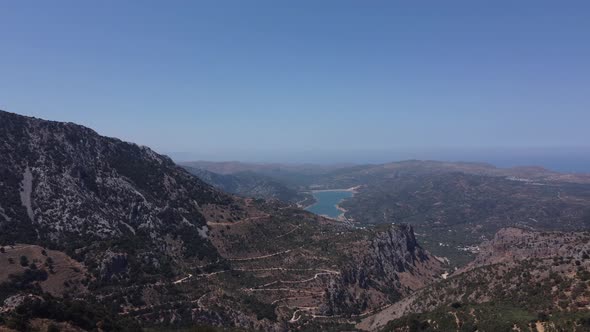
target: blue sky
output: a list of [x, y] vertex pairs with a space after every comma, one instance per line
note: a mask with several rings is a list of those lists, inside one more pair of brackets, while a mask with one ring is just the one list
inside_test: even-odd
[[[270, 161], [349, 161], [358, 162], [415, 157], [437, 157], [436, 151], [485, 151], [587, 148], [590, 136], [590, 1], [227, 1], [25, 1], [0, 1], [0, 109], [55, 120], [85, 124], [104, 134], [147, 145], [165, 153], [182, 152], [191, 159]], [[398, 155], [390, 151], [406, 151]]]

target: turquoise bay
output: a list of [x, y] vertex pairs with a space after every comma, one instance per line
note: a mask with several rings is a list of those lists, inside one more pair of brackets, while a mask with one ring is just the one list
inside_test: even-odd
[[342, 212], [337, 208], [337, 204], [339, 204], [342, 200], [347, 198], [352, 197], [353, 193], [350, 191], [339, 191], [335, 190], [333, 191], [315, 191], [312, 193], [315, 199], [316, 199], [316, 203], [306, 208], [309, 211], [319, 215], [324, 215], [336, 219]]

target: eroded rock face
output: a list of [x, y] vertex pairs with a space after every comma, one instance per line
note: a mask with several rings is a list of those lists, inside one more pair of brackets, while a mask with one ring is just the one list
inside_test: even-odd
[[40, 303], [44, 301], [41, 297], [36, 295], [30, 294], [18, 294], [13, 296], [6, 298], [0, 307], [0, 313], [9, 313], [15, 310], [20, 306], [26, 303]]
[[[380, 302], [394, 301], [418, 288], [437, 279], [443, 269], [441, 263], [435, 259], [417, 243], [412, 227], [408, 225], [396, 225], [376, 234], [366, 245], [366, 249], [354, 259], [343, 269], [339, 279], [330, 284], [326, 292], [327, 305], [324, 309], [327, 314], [357, 314], [369, 307], [378, 307]], [[379, 290], [381, 297], [375, 295]], [[388, 297], [382, 297], [383, 293]]]
[[416, 265], [430, 259], [424, 250], [417, 243], [412, 226], [406, 225], [401, 225], [397, 227], [393, 227], [386, 231], [381, 233], [373, 239], [367, 256], [363, 263], [373, 273], [377, 274], [392, 275], [399, 272], [411, 271]]
[[[387, 330], [404, 331], [410, 327], [396, 329], [383, 327], [388, 321], [397, 320], [410, 314], [423, 313], [423, 320], [436, 321], [442, 325], [444, 318], [433, 313], [440, 309], [457, 311], [462, 306], [469, 304], [468, 320], [475, 320], [468, 324], [476, 323], [481, 330], [492, 330], [484, 325], [490, 314], [477, 306], [503, 304], [494, 308], [494, 315], [509, 315], [516, 310], [525, 310], [545, 313], [549, 316], [559, 311], [557, 323], [572, 326], [578, 318], [574, 315], [568, 317], [568, 313], [575, 313], [587, 309], [587, 296], [584, 292], [590, 269], [590, 232], [542, 232], [512, 227], [499, 230], [494, 238], [483, 243], [477, 256], [470, 264], [453, 272], [449, 278], [430, 284], [382, 311], [365, 319], [357, 327], [367, 330]], [[450, 316], [451, 325], [455, 323], [455, 316]], [[528, 320], [518, 322], [528, 324]], [[566, 327], [555, 330], [568, 330]], [[510, 323], [517, 324], [516, 320]]]
[[416, 240], [412, 226], [406, 225], [394, 226], [385, 231], [378, 233], [370, 242], [364, 256], [360, 257], [355, 266], [351, 266], [347, 272], [348, 282], [357, 283], [362, 288], [366, 288], [369, 281], [374, 279], [382, 281], [390, 285], [394, 285], [401, 288], [402, 286], [399, 280], [398, 274], [403, 272], [412, 273], [417, 273], [421, 266], [428, 263], [432, 263], [440, 270], [440, 265], [438, 261], [432, 259], [423, 248], [420, 247]]
[[148, 148], [101, 136], [92, 130], [75, 124], [46, 121], [0, 111], [0, 242], [41, 243], [69, 251], [82, 260], [98, 250], [95, 243], [109, 241], [109, 246], [121, 247], [123, 251], [135, 250], [137, 255], [143, 251], [156, 252], [173, 260], [178, 259], [169, 252], [165, 234], [184, 243], [183, 256], [216, 257], [216, 251], [208, 240], [198, 233], [207, 224], [198, 206], [205, 204], [228, 205], [232, 200], [175, 165], [169, 158], [157, 154]]

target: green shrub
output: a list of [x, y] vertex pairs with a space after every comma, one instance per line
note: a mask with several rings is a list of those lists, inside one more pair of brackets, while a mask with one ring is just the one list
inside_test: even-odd
[[20, 265], [24, 267], [26, 267], [30, 264], [29, 263], [28, 257], [23, 255], [24, 256], [20, 256]]

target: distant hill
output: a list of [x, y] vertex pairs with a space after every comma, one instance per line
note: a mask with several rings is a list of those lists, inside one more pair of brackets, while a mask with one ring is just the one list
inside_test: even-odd
[[225, 192], [236, 194], [240, 196], [267, 199], [276, 199], [288, 203], [297, 204], [302, 207], [312, 204], [314, 200], [312, 195], [308, 193], [304, 193], [288, 187], [267, 176], [249, 171], [244, 171], [228, 174], [219, 174], [203, 169], [187, 166], [183, 166], [188, 172], [196, 176], [215, 187]]
[[327, 165], [317, 164], [291, 164], [269, 163], [248, 163], [232, 161], [224, 162], [195, 161], [193, 162], [183, 162], [179, 165], [201, 169], [220, 174], [230, 174], [232, 175], [247, 172], [265, 176], [293, 189], [302, 190], [306, 190], [324, 176], [342, 168], [352, 167], [354, 165], [348, 164], [331, 164]]
[[305, 174], [321, 174], [329, 172], [336, 169], [354, 166], [351, 164], [346, 163], [332, 164], [320, 164], [304, 163], [300, 164], [294, 163], [290, 164], [272, 163], [250, 163], [235, 161], [218, 162], [206, 161], [195, 161], [191, 162], [182, 162], [179, 164], [183, 165], [207, 170], [221, 174], [232, 174], [244, 172], [267, 173], [291, 172]]
[[300, 183], [313, 183], [313, 189], [329, 189], [357, 187], [356, 194], [339, 205], [346, 210], [345, 217], [362, 225], [373, 224], [408, 223], [414, 226], [423, 245], [438, 256], [448, 258], [453, 265], [462, 266], [473, 258], [473, 246], [492, 237], [501, 228], [514, 226], [540, 230], [576, 231], [590, 229], [590, 175], [558, 173], [538, 167], [499, 168], [483, 163], [449, 162], [411, 160], [377, 165], [362, 165], [341, 168], [310, 177]]
[[462, 266], [473, 258], [474, 251], [471, 247], [491, 238], [500, 228], [515, 226], [541, 230], [571, 231], [588, 229], [590, 225], [590, 175], [561, 173], [534, 166], [506, 168], [499, 168], [486, 163], [409, 160], [376, 165], [337, 165], [329, 166], [265, 164], [198, 162], [202, 167], [228, 172], [247, 169], [251, 172], [302, 192], [317, 189], [336, 189], [357, 187], [355, 195], [339, 204], [345, 211], [345, 217], [362, 225], [409, 223], [413, 225], [421, 238], [423, 245], [438, 256], [447, 258], [455, 266]]
[[587, 229], [590, 225], [590, 175], [561, 173], [534, 166], [524, 167], [500, 168], [484, 163], [409, 160], [376, 165], [293, 166], [276, 164], [263, 164], [199, 162], [202, 167], [228, 172], [247, 169], [252, 172], [299, 191], [318, 189], [336, 189], [357, 187], [356, 194], [339, 205], [346, 210], [345, 217], [363, 225], [402, 223], [411, 223], [420, 235], [423, 244], [436, 255], [450, 259], [452, 265], [461, 266], [473, 259], [472, 246], [492, 237], [500, 228], [513, 226], [524, 227], [539, 230], [552, 230], [571, 231]]

